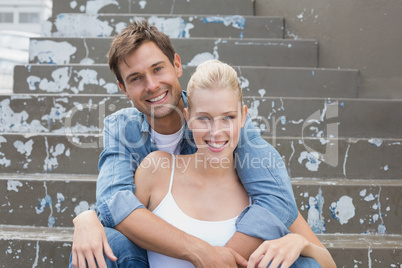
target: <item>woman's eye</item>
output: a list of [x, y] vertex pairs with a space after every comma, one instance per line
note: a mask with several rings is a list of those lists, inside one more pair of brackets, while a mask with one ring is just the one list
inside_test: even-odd
[[209, 119], [209, 118], [205, 116], [202, 116], [198, 117], [198, 120], [204, 121], [208, 121]]
[[222, 119], [224, 120], [231, 120], [235, 119], [235, 116], [227, 116]]

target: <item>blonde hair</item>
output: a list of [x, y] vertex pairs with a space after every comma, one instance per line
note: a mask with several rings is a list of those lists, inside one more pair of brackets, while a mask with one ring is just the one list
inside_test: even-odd
[[202, 63], [198, 66], [188, 82], [187, 90], [188, 108], [190, 111], [192, 103], [192, 91], [196, 89], [212, 89], [217, 90], [226, 88], [230, 88], [234, 90], [238, 95], [238, 100], [242, 103], [243, 101], [242, 92], [237, 75], [237, 73], [232, 67], [227, 64], [217, 60], [209, 60]]

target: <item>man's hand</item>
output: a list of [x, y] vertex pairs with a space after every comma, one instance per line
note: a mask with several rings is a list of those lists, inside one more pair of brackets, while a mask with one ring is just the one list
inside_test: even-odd
[[95, 212], [91, 210], [88, 210], [77, 216], [73, 221], [75, 228], [73, 237], [72, 256], [72, 264], [74, 268], [85, 268], [88, 263], [88, 268], [107, 268], [103, 253], [104, 252], [109, 259], [113, 261], [117, 260], [112, 251], [108, 243], [104, 229], [97, 217]]
[[212, 250], [207, 252], [203, 251], [208, 256], [198, 256], [197, 261], [192, 262], [196, 268], [228, 268], [247, 267], [247, 260], [238, 253], [231, 248], [215, 246], [211, 248]]

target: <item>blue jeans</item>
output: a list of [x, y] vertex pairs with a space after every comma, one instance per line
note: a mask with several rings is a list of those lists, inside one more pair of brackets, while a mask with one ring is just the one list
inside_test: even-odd
[[[109, 244], [118, 260], [115, 262], [113, 262], [104, 255], [105, 260], [108, 268], [117, 268], [115, 267], [123, 268], [127, 267], [136, 268], [149, 268], [148, 262], [147, 251], [139, 247], [133, 243], [125, 236], [121, 233], [113, 228], [104, 227]], [[314, 259], [305, 257], [300, 257], [292, 264], [291, 268], [319, 268], [321, 267]], [[69, 268], [73, 268], [71, 263], [72, 259], [70, 255], [70, 261]]]
[[[131, 242], [128, 238], [118, 231], [112, 228], [105, 227], [106, 235], [110, 246], [115, 256], [118, 258], [116, 262], [111, 261], [106, 255], [104, 255], [105, 261], [108, 268], [127, 268], [125, 267], [134, 268], [149, 268], [148, 262], [147, 251], [143, 249]], [[69, 268], [73, 268], [71, 263], [72, 259], [70, 255], [70, 261]]]

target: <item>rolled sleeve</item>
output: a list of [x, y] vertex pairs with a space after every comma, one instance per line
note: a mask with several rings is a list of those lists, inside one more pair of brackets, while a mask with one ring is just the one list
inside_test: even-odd
[[[254, 226], [249, 232], [246, 227], [242, 232], [249, 235], [259, 233], [258, 237], [263, 238], [267, 229], [264, 225], [271, 227], [289, 228], [298, 216], [298, 212], [290, 180], [287, 171], [286, 166], [282, 158], [275, 148], [263, 139], [258, 131], [254, 126], [250, 118], [248, 117], [240, 138], [239, 144], [235, 152], [235, 163], [238, 174], [246, 190], [253, 201], [251, 207], [257, 206], [255, 209], [251, 208], [247, 210], [239, 221], [238, 227]], [[242, 221], [247, 222], [247, 224], [241, 224]]]
[[146, 142], [141, 134], [141, 121], [139, 117], [134, 114], [131, 116], [127, 116], [129, 110], [105, 118], [104, 137], [104, 149], [100, 155], [99, 164], [99, 174], [97, 182], [96, 198], [97, 200], [97, 215], [102, 224], [107, 227], [114, 227], [127, 217], [128, 215], [136, 209], [144, 207], [135, 195], [134, 173], [139, 164], [148, 153]]

